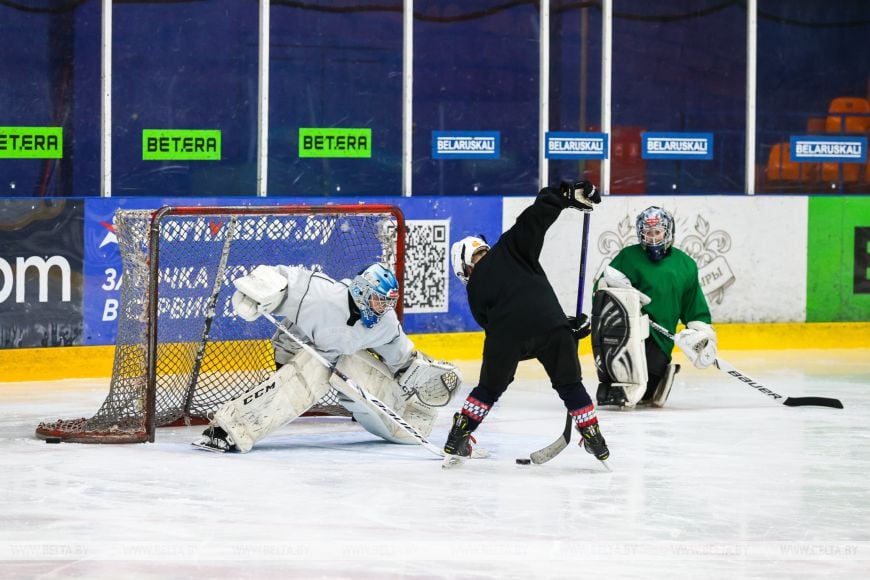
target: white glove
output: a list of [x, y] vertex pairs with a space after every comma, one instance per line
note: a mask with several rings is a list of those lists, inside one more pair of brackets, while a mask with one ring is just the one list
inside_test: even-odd
[[236, 291], [232, 297], [232, 304], [237, 314], [246, 321], [255, 321], [264, 312], [270, 313], [275, 310], [284, 299], [288, 282], [286, 277], [276, 268], [272, 266], [260, 265], [255, 268], [246, 276], [238, 278], [233, 281]]
[[598, 283], [598, 288], [619, 288], [635, 290], [637, 292], [641, 307], [645, 306], [651, 302], [651, 298], [645, 294], [635, 289], [626, 275], [620, 271], [608, 265], [605, 268], [604, 273]]
[[717, 340], [715, 331], [712, 326], [700, 321], [692, 321], [687, 324], [687, 328], [679, 332], [675, 337], [675, 342], [689, 359], [696, 368], [703, 369], [708, 367], [715, 361], [717, 354]]

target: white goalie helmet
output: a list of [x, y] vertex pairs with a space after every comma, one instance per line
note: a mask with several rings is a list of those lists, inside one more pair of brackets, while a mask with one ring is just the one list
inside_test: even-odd
[[460, 280], [463, 284], [467, 284], [473, 265], [472, 259], [475, 254], [483, 249], [489, 251], [490, 247], [481, 233], [477, 236], [468, 236], [454, 243], [451, 248], [451, 263], [454, 273]]

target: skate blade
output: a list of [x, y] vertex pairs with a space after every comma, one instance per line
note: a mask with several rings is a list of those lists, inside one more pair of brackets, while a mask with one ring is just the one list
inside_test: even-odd
[[489, 451], [483, 448], [474, 447], [471, 454], [471, 458], [476, 459], [488, 458], [490, 455]]
[[445, 456], [442, 462], [442, 469], [450, 469], [461, 466], [467, 458], [465, 457], [453, 455], [445, 455]]
[[199, 449], [216, 453], [226, 453], [227, 450], [212, 444], [206, 441], [197, 441], [190, 444]]

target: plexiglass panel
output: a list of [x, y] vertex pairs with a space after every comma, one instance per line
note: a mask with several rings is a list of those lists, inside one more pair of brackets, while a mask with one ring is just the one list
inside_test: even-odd
[[358, 1], [350, 3], [323, 2], [308, 4], [273, 2], [271, 11], [270, 114], [268, 195], [401, 195], [402, 119], [402, 2], [389, 4]]
[[[490, 0], [471, 2], [446, 2], [439, 0], [415, 0], [414, 132], [413, 195], [470, 195], [475, 194], [528, 195], [537, 191], [538, 175], [539, 17], [537, 3], [513, 3]], [[435, 131], [447, 138], [456, 135], [458, 139], [448, 141], [438, 157]], [[494, 135], [496, 152], [492, 154], [488, 148]], [[475, 149], [475, 143], [482, 143], [482, 149]]]
[[231, 0], [213, 0], [208, 2], [115, 3], [113, 11], [113, 119], [112, 153], [113, 167], [112, 196], [193, 196], [256, 195], [258, 24], [258, 2]]

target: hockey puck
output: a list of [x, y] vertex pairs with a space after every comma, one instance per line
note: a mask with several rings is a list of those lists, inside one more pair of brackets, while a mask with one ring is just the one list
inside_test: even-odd
[[48, 444], [57, 444], [61, 443], [61, 438], [57, 437], [49, 437], [45, 439], [45, 443]]
[[531, 460], [527, 458], [518, 458], [514, 461], [519, 465], [529, 465], [531, 464]]

